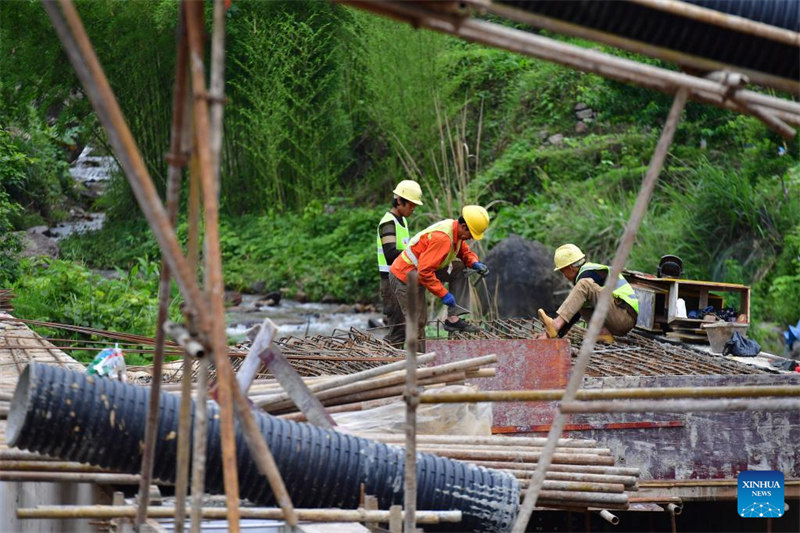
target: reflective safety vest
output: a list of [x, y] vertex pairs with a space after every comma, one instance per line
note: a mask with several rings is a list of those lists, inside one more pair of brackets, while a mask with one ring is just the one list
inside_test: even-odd
[[[638, 315], [639, 309], [639, 302], [634, 290], [621, 274], [620, 274], [617, 280], [616, 285], [612, 293], [615, 298], [619, 298], [630, 306]], [[607, 277], [610, 272], [610, 267], [605, 265], [587, 262], [580, 268], [576, 278], [577, 280], [584, 271], [604, 271]]]
[[380, 233], [380, 226], [390, 221], [394, 222], [395, 226], [395, 231], [397, 239], [396, 248], [401, 251], [405, 249], [408, 245], [410, 235], [406, 218], [402, 216], [402, 222], [398, 220], [391, 212], [387, 212], [382, 218], [379, 223], [377, 231], [377, 258], [379, 271], [388, 273], [390, 269], [389, 265], [384, 254]]
[[418, 259], [411, 248], [423, 239], [430, 239], [433, 232], [439, 231], [447, 234], [451, 242], [451, 247], [449, 252], [442, 262], [437, 266], [436, 271], [449, 265], [456, 257], [461, 245], [461, 241], [454, 239], [453, 231], [454, 219], [447, 219], [433, 224], [415, 235], [410, 241], [407, 248], [403, 252], [401, 256], [404, 261], [417, 267], [419, 263]]

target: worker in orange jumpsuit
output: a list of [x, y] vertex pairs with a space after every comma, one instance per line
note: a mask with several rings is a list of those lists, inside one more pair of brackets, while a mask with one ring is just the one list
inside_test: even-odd
[[466, 241], [470, 239], [480, 240], [488, 227], [490, 219], [487, 210], [474, 204], [463, 207], [461, 215], [458, 219], [445, 219], [430, 226], [417, 234], [411, 239], [407, 248], [393, 261], [389, 275], [390, 285], [395, 294], [404, 314], [408, 314], [408, 294], [407, 279], [409, 272], [416, 270], [418, 274], [418, 284], [416, 318], [420, 348], [424, 350], [425, 328], [427, 321], [427, 307], [425, 303], [425, 289], [440, 299], [448, 308], [448, 315], [444, 325], [446, 331], [471, 332], [479, 330], [459, 317], [456, 297], [445, 288], [440, 278], [446, 274], [453, 261], [457, 258], [468, 268], [472, 268], [483, 276], [490, 270], [469, 247]]

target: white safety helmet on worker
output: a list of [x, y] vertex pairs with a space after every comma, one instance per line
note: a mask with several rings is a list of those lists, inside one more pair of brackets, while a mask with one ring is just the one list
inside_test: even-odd
[[489, 214], [485, 208], [475, 205], [466, 205], [462, 210], [462, 216], [468, 227], [474, 240], [480, 240], [483, 238], [483, 234], [488, 227], [490, 220]]
[[397, 184], [397, 185], [393, 192], [396, 195], [419, 206], [423, 205], [422, 198], [422, 191], [420, 186], [415, 180], [403, 180]]
[[579, 261], [585, 258], [585, 254], [574, 244], [565, 244], [556, 249], [554, 256], [554, 261], [555, 267], [554, 271], [558, 271]]

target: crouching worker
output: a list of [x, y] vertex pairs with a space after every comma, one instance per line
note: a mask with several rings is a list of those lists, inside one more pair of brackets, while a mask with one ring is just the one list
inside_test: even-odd
[[442, 281], [449, 281], [452, 289], [455, 271], [451, 271], [451, 266], [459, 263], [453, 260], [460, 259], [459, 277], [463, 275], [464, 267], [473, 269], [484, 275], [488, 273], [488, 267], [479, 261], [478, 257], [469, 247], [466, 241], [471, 239], [480, 240], [489, 225], [489, 214], [483, 207], [472, 205], [463, 207], [461, 215], [458, 219], [446, 219], [432, 225], [415, 235], [400, 255], [394, 260], [390, 269], [389, 278], [390, 285], [404, 314], [408, 313], [408, 298], [407, 275], [417, 269], [418, 277], [416, 321], [420, 348], [424, 350], [425, 328], [427, 321], [427, 307], [425, 303], [425, 293], [426, 289], [443, 302], [448, 308], [448, 316], [444, 324], [445, 330], [473, 332], [479, 329], [460, 318], [458, 308], [469, 308], [469, 288], [464, 275], [462, 294], [455, 294], [444, 287]]
[[[581, 317], [588, 323], [597, 304], [602, 289], [611, 270], [609, 266], [586, 262], [584, 253], [574, 244], [564, 244], [557, 249], [554, 256], [555, 270], [560, 272], [575, 285], [557, 311], [557, 317], [553, 320], [541, 309], [537, 310], [546, 330], [537, 338], [548, 338], [563, 337]], [[638, 316], [639, 304], [634, 290], [620, 273], [613, 292], [613, 302], [606, 316], [603, 327], [596, 341], [609, 344], [614, 342], [613, 335], [624, 336], [635, 326]]]

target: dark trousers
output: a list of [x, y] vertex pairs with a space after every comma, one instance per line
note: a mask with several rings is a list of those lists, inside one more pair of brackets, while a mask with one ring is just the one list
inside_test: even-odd
[[393, 346], [402, 349], [405, 339], [405, 316], [403, 310], [399, 304], [397, 298], [390, 285], [389, 277], [385, 278], [381, 277], [380, 282], [380, 292], [383, 302], [383, 307], [384, 321], [389, 330], [384, 338], [384, 340]]

